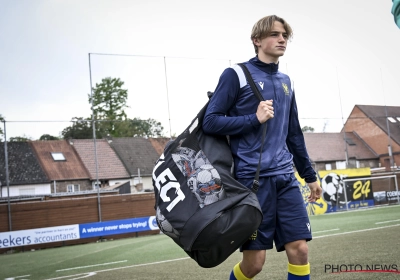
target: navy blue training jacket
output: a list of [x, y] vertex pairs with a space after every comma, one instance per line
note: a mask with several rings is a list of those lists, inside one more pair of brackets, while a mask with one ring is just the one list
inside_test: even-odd
[[[293, 172], [293, 161], [299, 174], [308, 183], [316, 181], [316, 174], [311, 165], [306, 148], [303, 134], [299, 122], [296, 102], [290, 79], [287, 75], [278, 71], [278, 64], [266, 64], [254, 57], [245, 63], [265, 100], [273, 99], [274, 118], [267, 120], [267, 132], [263, 149], [260, 170], [260, 177], [271, 176]], [[231, 150], [234, 158], [235, 176], [239, 178], [254, 178], [258, 165], [263, 129], [256, 116], [259, 101], [252, 91], [240, 66], [234, 65], [233, 67], [225, 69], [220, 78], [213, 95], [209, 102], [203, 122], [203, 132], [210, 134], [229, 135]]]

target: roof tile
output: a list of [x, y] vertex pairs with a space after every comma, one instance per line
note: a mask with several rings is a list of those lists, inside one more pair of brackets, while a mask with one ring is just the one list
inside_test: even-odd
[[[89, 179], [89, 175], [85, 167], [73, 148], [71, 146], [66, 140], [53, 140], [49, 141], [34, 141], [30, 142], [30, 143], [35, 151], [41, 165], [46, 173], [48, 177], [51, 181], [85, 179]], [[65, 161], [55, 161], [50, 153], [56, 153], [59, 152], [63, 154], [65, 158]]]
[[114, 138], [110, 144], [118, 155], [132, 176], [137, 176], [139, 172], [138, 171], [140, 168], [140, 176], [151, 176], [156, 160], [160, 157], [156, 150], [153, 146], [149, 139], [138, 137], [126, 137], [124, 138]]
[[[346, 160], [346, 154], [345, 152], [347, 147], [348, 158], [355, 158], [358, 160], [372, 159], [376, 159], [377, 157], [363, 141], [354, 133], [347, 133], [346, 134], [342, 133], [304, 133], [304, 136], [308, 153], [311, 160], [315, 162], [324, 161], [342, 161]], [[346, 144], [346, 141], [344, 140], [345, 136], [349, 139], [349, 141], [353, 142], [355, 145]]]
[[[50, 181], [47, 177], [44, 171], [40, 165], [38, 160], [32, 148], [28, 142], [7, 142], [8, 167], [9, 175], [9, 184], [12, 185], [37, 184], [42, 183], [49, 183]], [[5, 155], [4, 143], [1, 143], [0, 148], [0, 181], [3, 187], [6, 185], [6, 178]]]
[[73, 146], [81, 158], [83, 163], [89, 172], [92, 180], [96, 178], [96, 168], [95, 159], [97, 155], [97, 162], [98, 160], [97, 170], [99, 179], [110, 179], [131, 178], [118, 156], [105, 139], [96, 139], [96, 156], [95, 154], [94, 143], [94, 139], [73, 139]]

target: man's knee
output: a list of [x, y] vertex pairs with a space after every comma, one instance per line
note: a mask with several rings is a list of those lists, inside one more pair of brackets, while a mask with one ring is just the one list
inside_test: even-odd
[[265, 251], [244, 251], [243, 254], [243, 259], [240, 265], [242, 272], [249, 278], [251, 278], [255, 276], [261, 272], [264, 264], [265, 262]]
[[300, 265], [309, 263], [308, 262], [308, 246], [306, 241], [304, 240], [300, 240], [298, 241], [290, 242], [285, 245], [286, 252], [290, 263], [296, 265]]
[[258, 274], [262, 271], [263, 264], [262, 264], [259, 262], [252, 263], [250, 262], [246, 262], [242, 261], [241, 265], [241, 269], [244, 274], [248, 277], [251, 278]]

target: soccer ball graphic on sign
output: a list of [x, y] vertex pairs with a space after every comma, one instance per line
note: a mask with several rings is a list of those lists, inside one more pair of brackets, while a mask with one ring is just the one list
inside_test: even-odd
[[[344, 195], [344, 184], [343, 179], [347, 177], [346, 175], [339, 175], [335, 173], [329, 173], [322, 178], [321, 182], [321, 186], [323, 190], [323, 197], [328, 204], [340, 206], [341, 205], [345, 205], [346, 203]], [[348, 203], [350, 202], [349, 200]]]
[[172, 238], [178, 238], [179, 236], [179, 234], [172, 226], [161, 212], [158, 206], [157, 208], [156, 215], [156, 219], [159, 227], [162, 232]]

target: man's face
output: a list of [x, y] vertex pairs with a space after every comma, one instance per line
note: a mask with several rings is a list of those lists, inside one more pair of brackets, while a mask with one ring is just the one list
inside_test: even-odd
[[272, 29], [269, 35], [262, 39], [256, 39], [255, 42], [256, 45], [259, 46], [258, 56], [269, 58], [277, 61], [279, 57], [284, 55], [286, 49], [288, 36], [284, 27], [281, 22], [275, 21]]

